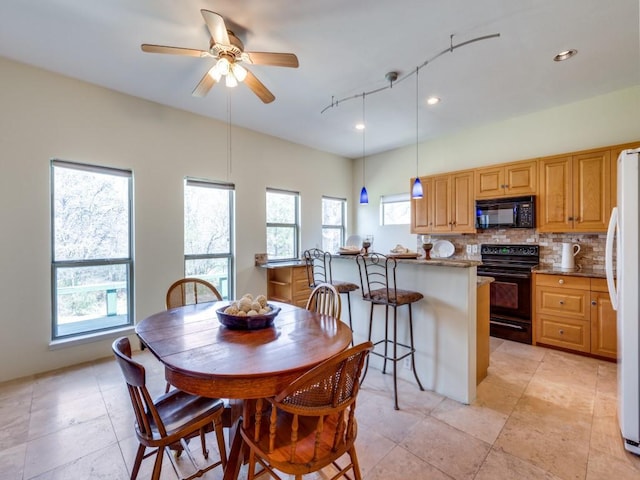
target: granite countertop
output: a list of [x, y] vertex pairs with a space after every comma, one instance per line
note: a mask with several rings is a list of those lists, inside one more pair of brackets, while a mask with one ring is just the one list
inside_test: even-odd
[[486, 284], [489, 284], [495, 281], [496, 280], [492, 277], [486, 276], [477, 276], [477, 285], [478, 287], [482, 286]]
[[551, 265], [542, 264], [532, 270], [534, 271], [532, 272], [544, 274], [561, 275], [566, 275], [583, 277], [602, 278], [606, 278], [606, 274], [605, 271], [600, 269], [596, 270], [590, 267], [583, 267], [579, 266], [573, 271], [566, 271], [562, 270], [558, 267]]
[[[415, 259], [411, 258], [397, 258], [397, 262], [403, 264], [411, 264], [435, 266], [439, 266], [463, 268], [468, 268], [482, 264], [482, 262], [474, 260], [462, 259], [453, 257], [449, 258], [435, 258], [430, 260], [426, 260], [421, 257]], [[334, 258], [342, 258], [354, 260], [358, 255], [344, 255], [336, 254], [331, 256]]]

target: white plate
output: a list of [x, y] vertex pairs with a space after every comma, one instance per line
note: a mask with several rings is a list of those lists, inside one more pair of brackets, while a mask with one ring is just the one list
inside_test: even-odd
[[431, 258], [446, 258], [450, 257], [454, 254], [455, 250], [454, 245], [450, 241], [446, 240], [439, 240], [435, 241], [433, 247], [431, 251]]

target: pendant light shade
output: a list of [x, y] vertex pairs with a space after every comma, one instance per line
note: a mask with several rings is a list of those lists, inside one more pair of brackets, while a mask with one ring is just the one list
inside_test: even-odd
[[411, 194], [412, 198], [417, 199], [423, 198], [423, 188], [420, 180], [417, 176], [415, 180], [416, 181], [414, 181]]
[[368, 193], [365, 186], [363, 186], [361, 190], [360, 197], [360, 204], [368, 204]]
[[362, 124], [365, 128], [362, 128], [362, 157], [363, 179], [363, 186], [361, 190], [360, 197], [360, 205], [369, 204], [368, 193], [365, 184], [365, 133], [366, 129], [365, 116], [365, 94], [363, 91], [362, 98]]

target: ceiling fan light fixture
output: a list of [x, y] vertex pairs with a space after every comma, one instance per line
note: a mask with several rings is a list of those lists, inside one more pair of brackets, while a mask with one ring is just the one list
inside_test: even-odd
[[245, 79], [247, 75], [247, 71], [245, 68], [238, 64], [235, 63], [231, 65], [231, 70], [238, 82], [243, 82]]
[[435, 105], [437, 104], [442, 100], [438, 97], [432, 96], [428, 98], [427, 99], [427, 104], [430, 105]]
[[215, 67], [216, 71], [221, 75], [219, 76], [227, 76], [230, 70], [230, 63], [228, 59], [224, 57], [221, 57], [217, 62]]
[[237, 86], [238, 82], [235, 76], [231, 73], [229, 73], [225, 78], [225, 83], [226, 87], [233, 88]]
[[208, 73], [210, 77], [214, 79], [217, 82], [219, 82], [222, 76], [215, 66], [214, 67], [210, 69]]

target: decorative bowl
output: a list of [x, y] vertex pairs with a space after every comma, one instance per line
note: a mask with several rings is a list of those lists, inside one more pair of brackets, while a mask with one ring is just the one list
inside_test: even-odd
[[272, 325], [276, 316], [278, 315], [281, 309], [270, 304], [266, 304], [272, 309], [269, 313], [265, 314], [250, 316], [241, 316], [228, 314], [223, 312], [229, 305], [220, 308], [216, 310], [217, 315], [220, 323], [230, 329], [243, 330], [253, 330], [266, 328]]

